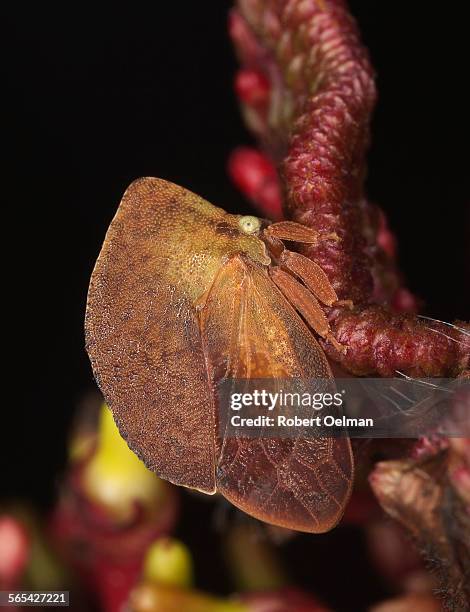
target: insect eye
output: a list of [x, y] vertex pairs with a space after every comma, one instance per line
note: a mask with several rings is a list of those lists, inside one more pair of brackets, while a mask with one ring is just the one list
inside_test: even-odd
[[252, 234], [257, 232], [261, 227], [261, 221], [257, 217], [248, 215], [249, 216], [244, 216], [240, 218], [239, 222], [239, 226], [241, 231], [246, 234]]

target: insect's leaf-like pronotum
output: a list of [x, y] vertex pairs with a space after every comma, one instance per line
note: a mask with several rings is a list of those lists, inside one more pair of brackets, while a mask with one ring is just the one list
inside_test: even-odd
[[192, 194], [162, 181], [142, 179], [133, 183], [126, 192], [109, 230], [92, 276], [87, 304], [86, 327], [87, 347], [95, 375], [115, 418], [121, 433], [133, 450], [161, 477], [177, 484], [195, 488], [209, 493], [215, 491], [214, 409], [213, 398], [209, 388], [197, 318], [189, 292], [178, 288], [177, 274], [184, 275], [174, 247], [185, 248], [179, 240], [188, 216], [194, 216]]

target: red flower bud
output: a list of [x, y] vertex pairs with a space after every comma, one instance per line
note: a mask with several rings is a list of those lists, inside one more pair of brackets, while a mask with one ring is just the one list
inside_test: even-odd
[[236, 75], [234, 85], [236, 94], [241, 101], [242, 102], [249, 105], [264, 105], [269, 101], [270, 87], [269, 81], [263, 74], [254, 70], [239, 70]]
[[407, 289], [401, 286], [395, 293], [392, 300], [392, 307], [395, 311], [399, 312], [410, 313], [417, 313], [419, 309], [419, 304], [417, 298]]
[[234, 150], [228, 161], [228, 172], [233, 182], [238, 188], [258, 209], [263, 216], [273, 220], [278, 220], [282, 218], [281, 197], [277, 172], [270, 160], [264, 155], [254, 149], [246, 147], [241, 147]]

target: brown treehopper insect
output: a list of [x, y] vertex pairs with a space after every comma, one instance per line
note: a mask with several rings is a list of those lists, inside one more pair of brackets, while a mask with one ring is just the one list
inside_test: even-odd
[[332, 335], [320, 302], [331, 307], [338, 299], [323, 270], [312, 261], [285, 248], [283, 241], [313, 244], [323, 240], [338, 240], [334, 234], [323, 235], [292, 221], [270, 224], [255, 217], [229, 214], [182, 188], [157, 178], [138, 179], [127, 190], [107, 235], [91, 279], [86, 316], [87, 348], [96, 377], [125, 440], [150, 468], [167, 481], [210, 494], [219, 492], [240, 509], [266, 522], [308, 532], [323, 532], [333, 527], [339, 520], [350, 494], [354, 469], [350, 441], [346, 438], [301, 437], [285, 439], [243, 438], [225, 440], [219, 430], [215, 388], [222, 379], [332, 378], [331, 369], [312, 330], [343, 351]]

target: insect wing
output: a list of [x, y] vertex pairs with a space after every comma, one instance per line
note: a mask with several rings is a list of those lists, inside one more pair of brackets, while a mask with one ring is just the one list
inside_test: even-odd
[[[300, 430], [292, 431], [292, 437], [275, 438], [262, 434], [258, 438], [238, 435], [228, 437], [221, 429], [218, 434], [216, 481], [218, 491], [239, 508], [261, 520], [294, 529], [310, 532], [322, 532], [331, 528], [338, 522], [350, 494], [353, 472], [353, 462], [349, 439], [307, 436]], [[306, 326], [270, 279], [265, 269], [253, 265], [241, 256], [235, 256], [228, 261], [218, 274], [200, 314], [201, 333], [210, 375], [214, 388], [220, 380], [234, 378], [307, 379], [331, 377], [331, 372], [324, 353]]]

